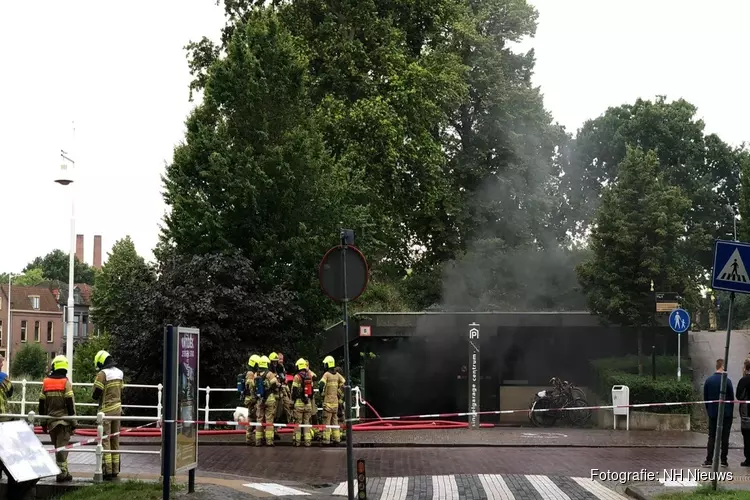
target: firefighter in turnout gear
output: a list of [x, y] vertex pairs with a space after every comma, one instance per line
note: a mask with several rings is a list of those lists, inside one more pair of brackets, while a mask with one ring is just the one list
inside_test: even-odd
[[[279, 382], [278, 387], [275, 421], [280, 422], [282, 417], [286, 417], [286, 423], [293, 423], [292, 416], [292, 410], [291, 393], [286, 381], [286, 372], [283, 362], [284, 358], [282, 353], [271, 352], [268, 357], [270, 363], [269, 368], [271, 372], [275, 374]], [[274, 440], [280, 440], [278, 429], [274, 426]]]
[[[292, 389], [292, 397], [294, 401], [294, 422], [297, 424], [310, 425], [312, 408], [311, 401], [314, 396], [313, 383], [312, 378], [308, 370], [308, 362], [301, 358], [295, 363], [298, 371], [293, 380]], [[303, 429], [297, 426], [294, 430], [294, 436], [293, 441], [295, 446], [300, 446], [301, 435], [304, 434], [304, 446], [311, 446], [312, 438], [311, 427], [306, 427]]]
[[335, 361], [332, 356], [328, 356], [322, 361], [327, 370], [322, 376], [320, 382], [320, 392], [322, 396], [323, 404], [323, 425], [330, 426], [337, 426], [333, 429], [329, 428], [324, 429], [322, 442], [323, 444], [340, 443], [340, 429], [338, 426], [339, 388], [343, 386], [346, 382], [343, 376], [337, 373], [335, 369]]
[[267, 446], [274, 446], [274, 428], [273, 424], [276, 413], [278, 388], [279, 383], [276, 374], [269, 370], [269, 358], [263, 355], [258, 362], [258, 371], [255, 378], [254, 384], [257, 401], [257, 421], [267, 426], [256, 426], [255, 439], [256, 446], [262, 446], [264, 435]]
[[254, 443], [255, 429], [250, 423], [254, 421], [257, 415], [257, 400], [254, 384], [260, 358], [257, 354], [253, 354], [248, 361], [248, 370], [245, 375], [243, 392], [244, 398], [244, 404], [248, 411], [248, 422], [246, 430], [246, 434], [245, 443], [249, 445]]
[[[121, 397], [123, 386], [123, 372], [117, 368], [111, 355], [107, 352], [102, 350], [97, 353], [94, 361], [95, 367], [99, 370], [95, 379], [92, 398], [99, 403], [98, 410], [106, 416], [121, 416]], [[103, 432], [105, 436], [116, 435], [102, 439], [103, 455], [103, 477], [107, 480], [117, 477], [120, 471], [120, 453], [106, 453], [110, 450], [119, 450], [119, 444], [120, 420], [103, 420]]]
[[[39, 414], [55, 417], [75, 416], [75, 404], [72, 384], [67, 377], [69, 365], [66, 357], [61, 355], [54, 358], [52, 362], [52, 372], [44, 379], [39, 400]], [[42, 421], [42, 429], [44, 433], [49, 433], [53, 448], [60, 448], [68, 445], [72, 434], [77, 424], [75, 420], [56, 420], [52, 419]], [[62, 472], [56, 477], [57, 482], [64, 482], [71, 481], [72, 477], [68, 470], [67, 451], [57, 451], [55, 455], [57, 465]]]

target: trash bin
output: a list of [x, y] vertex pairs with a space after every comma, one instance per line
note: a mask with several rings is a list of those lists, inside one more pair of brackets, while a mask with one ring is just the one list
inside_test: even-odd
[[629, 413], [630, 409], [629, 407], [630, 403], [629, 398], [629, 387], [622, 385], [616, 385], [612, 387], [612, 405], [614, 406], [613, 411], [613, 428], [617, 430], [617, 416], [626, 416], [626, 430], [629, 430]]

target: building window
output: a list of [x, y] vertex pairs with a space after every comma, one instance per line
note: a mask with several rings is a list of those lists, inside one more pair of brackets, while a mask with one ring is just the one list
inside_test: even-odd
[[79, 336], [79, 328], [80, 316], [78, 315], [74, 315], [74, 338], [78, 338]]
[[40, 342], [40, 323], [39, 321], [35, 321], [34, 328], [34, 341], [38, 343]]
[[27, 321], [22, 319], [21, 324], [21, 329], [20, 336], [21, 342], [27, 342]]
[[37, 310], [39, 310], [40, 305], [40, 297], [38, 296], [30, 296], [31, 303], [32, 309]]
[[88, 327], [89, 325], [88, 320], [89, 318], [87, 314], [83, 314], [82, 317], [82, 331], [81, 336], [85, 338], [89, 337], [88, 336]]
[[47, 342], [49, 343], [53, 343], [54, 339], [54, 326], [52, 321], [48, 321], [47, 324]]

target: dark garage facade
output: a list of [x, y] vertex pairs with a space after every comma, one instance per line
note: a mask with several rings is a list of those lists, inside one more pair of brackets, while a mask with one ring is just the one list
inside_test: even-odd
[[[358, 378], [367, 400], [383, 416], [465, 412], [468, 407], [467, 375], [469, 358], [468, 325], [474, 322], [480, 324], [481, 362], [480, 406], [482, 411], [526, 408], [538, 387], [545, 387], [553, 376], [571, 381], [580, 386], [588, 386], [592, 381], [590, 360], [638, 353], [636, 330], [604, 324], [589, 312], [425, 313], [358, 313], [350, 318], [350, 353], [353, 366], [361, 359], [360, 353], [375, 353], [376, 357], [366, 362], [364, 372], [353, 370], [352, 376]], [[676, 355], [678, 338], [667, 325], [643, 329], [643, 353], [650, 356], [653, 345], [658, 355]], [[343, 359], [343, 327], [340, 322], [325, 333], [324, 353]], [[482, 422], [511, 422], [519, 420], [504, 414], [500, 417], [482, 417]], [[688, 356], [687, 335], [680, 335], [683, 356]]]

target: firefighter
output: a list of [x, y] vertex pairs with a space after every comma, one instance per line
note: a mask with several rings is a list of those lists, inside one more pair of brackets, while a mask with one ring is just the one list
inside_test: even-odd
[[299, 446], [302, 432], [304, 435], [304, 445], [307, 447], [311, 446], [312, 438], [311, 427], [306, 427], [302, 430], [299, 425], [310, 425], [312, 408], [311, 404], [311, 400], [314, 396], [313, 384], [311, 376], [308, 370], [308, 362], [302, 358], [296, 361], [296, 366], [298, 370], [294, 377], [292, 387], [292, 398], [294, 401], [294, 421], [298, 426], [294, 428], [294, 445]]
[[[318, 416], [318, 407], [315, 393], [313, 393], [313, 397], [310, 398], [311, 404], [311, 424], [320, 425], [320, 420]], [[318, 378], [316, 373], [311, 370], [308, 363], [307, 370], [310, 376], [314, 388], [315, 386], [315, 382]], [[311, 428], [312, 439], [315, 440], [320, 437], [319, 429]]]
[[263, 355], [258, 362], [258, 371], [255, 378], [254, 383], [256, 397], [257, 417], [258, 422], [264, 424], [256, 427], [255, 438], [255, 442], [256, 446], [262, 446], [264, 434], [267, 446], [274, 446], [274, 428], [273, 424], [277, 406], [278, 380], [275, 374], [269, 370], [269, 358]]
[[[9, 414], [7, 402], [13, 395], [13, 386], [7, 373], [0, 371], [0, 414]], [[2, 370], [5, 362], [4, 356], [0, 355], [0, 370]], [[11, 419], [8, 417], [0, 417], [0, 422], [7, 421]]]
[[335, 372], [335, 361], [332, 356], [328, 356], [322, 361], [327, 370], [322, 376], [320, 382], [320, 391], [323, 401], [323, 425], [336, 427], [332, 429], [327, 427], [323, 432], [323, 444], [340, 443], [340, 430], [338, 427], [338, 412], [339, 400], [338, 396], [339, 390], [346, 382], [343, 376]]
[[[41, 393], [39, 399], [39, 414], [48, 415], [54, 417], [75, 416], [75, 405], [72, 385], [67, 376], [69, 366], [66, 356], [61, 355], [54, 358], [51, 365], [52, 372], [44, 379]], [[44, 433], [49, 433], [53, 448], [60, 448], [68, 445], [72, 434], [77, 424], [75, 420], [64, 420], [43, 420], [42, 429]], [[71, 481], [72, 477], [68, 470], [67, 451], [58, 451], [55, 455], [57, 464], [61, 471], [56, 478], [58, 483]]]
[[[93, 389], [92, 398], [98, 402], [98, 411], [104, 413], [104, 416], [121, 417], [121, 398], [123, 386], [123, 372], [115, 366], [114, 360], [108, 352], [102, 350], [96, 354], [94, 362], [95, 366], [99, 371], [96, 376]], [[106, 481], [116, 478], [120, 471], [120, 453], [106, 453], [110, 450], [119, 450], [120, 419], [116, 420], [103, 420], [103, 432], [105, 436], [113, 435], [102, 440], [103, 453], [103, 476]]]
[[[293, 424], [293, 417], [291, 393], [290, 389], [286, 381], [286, 372], [283, 361], [284, 357], [282, 353], [273, 352], [268, 356], [270, 363], [270, 371], [275, 373], [279, 382], [277, 398], [277, 405], [275, 419], [277, 422], [282, 420], [283, 415], [287, 424]], [[274, 439], [279, 441], [278, 429], [274, 426]]]
[[248, 411], [248, 420], [246, 430], [245, 444], [249, 445], [254, 443], [255, 430], [251, 423], [255, 420], [257, 413], [257, 401], [254, 383], [260, 357], [256, 354], [252, 354], [247, 362], [249, 370], [245, 373], [243, 396], [244, 394], [244, 404]]

